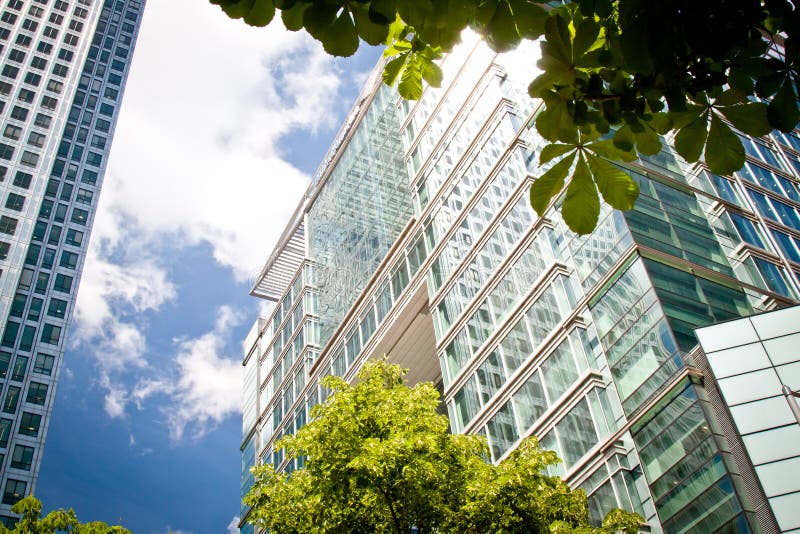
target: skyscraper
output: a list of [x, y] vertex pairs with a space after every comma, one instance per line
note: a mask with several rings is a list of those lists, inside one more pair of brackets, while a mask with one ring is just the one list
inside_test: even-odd
[[[559, 215], [558, 200], [542, 218], [528, 204], [528, 186], [542, 171], [537, 164], [544, 141], [532, 125], [543, 104], [527, 97], [526, 86], [536, 46], [498, 55], [473, 39], [442, 60], [446, 83], [439, 89], [428, 87], [419, 102], [402, 102], [374, 75], [251, 290], [253, 295], [277, 302], [270, 316], [257, 320], [246, 341], [244, 395], [242, 492], [252, 485], [248, 467], [263, 461], [288, 472], [299, 467], [272, 448], [276, 439], [296, 431], [307, 420], [310, 407], [326, 399], [318, 379], [331, 373], [351, 380], [366, 359], [384, 354], [409, 370], [409, 381], [430, 380], [441, 389], [453, 432], [478, 433], [487, 437], [492, 462], [502, 461], [522, 438], [532, 434], [564, 460], [551, 471], [589, 494], [590, 519], [598, 522], [611, 507], [639, 511], [654, 532], [772, 532], [779, 526], [743, 446], [721, 428], [720, 401], [698, 351], [695, 328], [797, 303], [800, 292], [800, 135], [776, 133], [756, 140], [742, 135], [747, 154], [746, 167], [731, 176], [715, 176], [700, 164], [688, 166], [669, 151], [625, 166], [642, 189], [636, 208], [624, 213], [603, 206], [596, 231], [583, 237], [570, 232]], [[242, 533], [253, 532], [243, 508]]]
[[0, 521], [11, 522], [10, 506], [35, 488], [69, 325], [121, 100], [146, 0], [8, 0], [0, 12], [0, 194], [0, 311], [2, 330], [0, 337], [0, 475]]

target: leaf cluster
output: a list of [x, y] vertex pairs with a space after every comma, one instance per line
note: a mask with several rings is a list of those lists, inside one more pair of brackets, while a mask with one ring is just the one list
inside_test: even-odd
[[[615, 512], [607, 528], [594, 529], [589, 526], [585, 493], [571, 490], [562, 480], [543, 474], [544, 469], [558, 461], [554, 452], [540, 450], [535, 438], [530, 438], [497, 467], [485, 461], [488, 450], [483, 437], [448, 434], [448, 418], [437, 413], [439, 394], [429, 383], [409, 388], [403, 384], [403, 370], [381, 362], [372, 362], [364, 366], [354, 386], [333, 376], [323, 380], [333, 393], [325, 403], [315, 408], [312, 421], [294, 435], [282, 438], [274, 447], [285, 450], [288, 458], [306, 458], [305, 466], [288, 475], [275, 471], [270, 464], [254, 468], [255, 483], [244, 503], [254, 506], [249, 519], [259, 527], [278, 533], [409, 532], [413, 527], [419, 532], [545, 532], [553, 525], [592, 532], [636, 532], [642, 518], [626, 512]], [[620, 527], [626, 520], [634, 528]]]
[[[532, 206], [541, 215], [566, 184], [562, 213], [570, 229], [582, 234], [592, 231], [597, 223], [599, 196], [616, 209], [630, 209], [638, 194], [634, 182], [601, 160], [624, 162], [660, 153], [666, 137], [673, 140], [674, 149], [690, 164], [703, 158], [712, 173], [729, 174], [741, 168], [746, 157], [738, 132], [758, 137], [774, 129], [789, 132], [798, 124], [800, 10], [791, 0], [671, 0], [665, 3], [648, 0], [572, 0], [554, 9], [551, 3], [523, 0], [209, 0], [233, 17], [254, 25], [268, 25], [278, 9], [288, 30], [306, 29], [332, 55], [348, 56], [356, 51], [360, 41], [386, 45], [383, 79], [390, 86], [399, 80], [398, 90], [405, 99], [420, 99], [424, 83], [440, 86], [443, 75], [435, 61], [457, 44], [464, 28], [477, 30], [494, 51], [507, 51], [523, 40], [541, 39], [541, 57], [531, 68], [530, 96], [544, 100], [545, 108], [535, 120], [536, 129], [546, 140], [572, 147], [560, 153], [562, 166], [531, 192]], [[586, 148], [599, 138], [611, 140], [615, 150]]]
[[12, 512], [21, 516], [12, 531], [0, 524], [0, 534], [55, 534], [59, 532], [74, 534], [132, 534], [130, 531], [120, 526], [110, 526], [105, 523], [97, 521], [86, 523], [80, 523], [75, 513], [72, 509], [65, 510], [61, 509], [53, 511], [42, 517], [42, 503], [32, 495], [28, 495], [12, 506]]

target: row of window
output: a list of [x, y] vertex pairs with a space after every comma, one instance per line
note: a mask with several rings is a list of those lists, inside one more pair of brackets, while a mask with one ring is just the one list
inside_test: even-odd
[[[47, 384], [35, 382], [30, 382], [25, 400], [26, 403], [41, 405], [45, 404], [48, 388]], [[15, 413], [17, 409], [21, 392], [21, 388], [17, 386], [9, 385], [7, 390], [6, 395], [1, 407], [3, 412], [11, 414]]]

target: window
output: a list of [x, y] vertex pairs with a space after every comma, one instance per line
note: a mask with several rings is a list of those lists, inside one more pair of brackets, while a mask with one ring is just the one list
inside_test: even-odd
[[83, 27], [83, 23], [75, 20], [71, 20], [69, 24], [69, 29], [73, 31], [80, 32], [81, 32]]
[[[56, 250], [48, 247], [45, 252], [44, 256], [42, 260], [42, 267], [47, 269], [51, 269], [55, 260]], [[38, 283], [37, 286], [38, 289]]]
[[76, 201], [82, 203], [87, 204], [91, 204], [93, 197], [93, 192], [86, 189], [80, 188], [76, 196]]
[[28, 47], [32, 41], [32, 39], [29, 35], [23, 34], [18, 34], [15, 40], [15, 43], [23, 47]]
[[41, 8], [37, 6], [31, 6], [28, 12], [31, 16], [38, 18], [40, 18], [44, 12], [45, 11]]
[[41, 113], [37, 113], [34, 121], [34, 125], [40, 127], [45, 128], [49, 128], [49, 127], [53, 119], [49, 116]]
[[54, 221], [59, 222], [64, 222], [66, 215], [67, 210], [67, 206], [63, 204], [57, 204], [54, 216]]
[[11, 357], [11, 353], [3, 351], [0, 351], [0, 378], [6, 379], [8, 369], [10, 364]]
[[19, 289], [25, 290], [29, 290], [32, 282], [33, 278], [34, 271], [30, 269], [26, 268], [22, 272], [18, 285]]
[[57, 345], [59, 341], [61, 332], [61, 327], [55, 325], [47, 324], [47, 323], [43, 325], [40, 340], [43, 343]]
[[119, 93], [117, 89], [114, 89], [110, 87], [107, 87], [104, 92], [104, 96], [107, 98], [115, 100], [118, 98]]
[[73, 189], [73, 185], [68, 183], [64, 183], [62, 187], [60, 198], [62, 200], [69, 201], [72, 195]]
[[68, 62], [72, 61], [74, 54], [73, 52], [63, 48], [59, 50], [58, 55], [58, 59]]
[[3, 132], [3, 136], [10, 139], [14, 140], [18, 140], [22, 132], [22, 128], [14, 125], [8, 124]]
[[39, 383], [35, 382], [31, 382], [29, 386], [28, 391], [26, 398], [26, 402], [34, 404], [44, 405], [45, 403], [48, 387], [46, 384]]
[[109, 117], [113, 115], [114, 111], [114, 106], [110, 104], [104, 103], [100, 105], [99, 113], [102, 115], [109, 116]]
[[29, 111], [29, 109], [18, 106], [13, 106], [11, 113], [11, 118], [21, 121], [26, 121]]
[[24, 196], [13, 193], [9, 193], [5, 206], [6, 208], [11, 209], [17, 211], [21, 211], [24, 206], [25, 200]]
[[39, 85], [41, 81], [41, 75], [30, 72], [28, 72], [25, 76], [25, 83], [35, 86]]
[[9, 65], [5, 65], [0, 73], [4, 76], [15, 80], [19, 73], [19, 68]]
[[22, 0], [9, 0], [8, 4], [7, 5], [9, 8], [17, 11], [21, 10], [23, 5]]
[[55, 279], [53, 287], [54, 290], [64, 293], [70, 293], [73, 279], [69, 276], [61, 273], [57, 273]]
[[66, 77], [68, 73], [69, 68], [65, 65], [61, 64], [56, 64], [53, 69], [52, 73], [56, 76], [62, 77]]
[[58, 29], [55, 28], [50, 26], [46, 26], [43, 32], [43, 35], [49, 38], [55, 39], [58, 35]]
[[96, 152], [90, 151], [86, 159], [86, 163], [98, 167], [100, 167], [102, 163], [102, 155]]
[[64, 17], [61, 15], [52, 12], [49, 18], [49, 22], [54, 23], [52, 24], [60, 25], [63, 21]]
[[47, 314], [50, 316], [60, 318], [64, 318], [66, 313], [67, 307], [67, 301], [55, 298], [51, 298]]
[[0, 21], [13, 25], [16, 21], [17, 17], [18, 16], [9, 12], [5, 11], [0, 16]]
[[67, 232], [65, 240], [65, 244], [76, 246], [81, 246], [83, 237], [83, 232], [70, 228]]
[[14, 147], [6, 144], [0, 143], [0, 158], [8, 160], [11, 160], [14, 154]]
[[12, 457], [10, 467], [12, 468], [24, 470], [30, 470], [32, 463], [34, 448], [22, 445], [15, 445], [14, 451]]
[[24, 62], [26, 55], [24, 51], [17, 49], [11, 49], [8, 56], [8, 60], [20, 63]]
[[76, 46], [79, 40], [78, 36], [73, 34], [67, 33], [64, 38], [64, 43], [71, 46]]
[[85, 169], [82, 175], [81, 181], [90, 185], [95, 185], [97, 180], [98, 176], [97, 172]]
[[43, 134], [35, 132], [30, 132], [28, 139], [28, 144], [39, 148], [43, 148], [46, 138], [47, 137]]
[[7, 82], [1, 81], [0, 82], [0, 94], [5, 95], [10, 95], [13, 85]]
[[97, 135], [93, 135], [92, 137], [91, 144], [92, 147], [100, 149], [104, 149], [106, 145], [106, 138], [102, 136]]
[[32, 235], [32, 240], [42, 242], [46, 233], [47, 223], [43, 221], [37, 221], [34, 228]]
[[[36, 284], [34, 289], [35, 293], [41, 294], [45, 294], [46, 292], [50, 276], [49, 273], [44, 272], [40, 272], [37, 276]], [[55, 254], [55, 250], [47, 248], [43, 260], [43, 265], [52, 251], [52, 255], [49, 260], [51, 266], [52, 264], [52, 259]]]
[[31, 67], [40, 70], [45, 70], [48, 62], [45, 58], [38, 56], [34, 56], [31, 62]]
[[38, 22], [35, 21], [27, 18], [23, 20], [23, 24], [22, 25], [23, 29], [33, 32], [35, 32], [38, 28]]
[[25, 189], [29, 188], [32, 179], [32, 175], [21, 171], [17, 171], [14, 178], [13, 183], [14, 186], [20, 187]]
[[[36, 328], [33, 326], [26, 325], [23, 330], [23, 333], [20, 341], [19, 350], [29, 352], [34, 344]], [[19, 355], [17, 358], [21, 358]], [[27, 364], [27, 357], [26, 362]]]
[[63, 88], [63, 83], [52, 79], [48, 81], [47, 86], [47, 90], [56, 93], [60, 94], [62, 92]]
[[8, 234], [9, 235], [14, 235], [17, 226], [18, 220], [4, 215], [0, 216], [0, 233]]
[[66, 251], [62, 251], [61, 259], [60, 260], [59, 265], [66, 268], [70, 269], [74, 269], [76, 267], [78, 260], [78, 255], [74, 253]]
[[42, 353], [38, 353], [34, 365], [33, 372], [36, 373], [46, 375], [51, 375], [53, 369], [55, 357], [51, 355]]
[[0, 241], [0, 260], [4, 260], [7, 259], [10, 248], [10, 244], [8, 242], [4, 242]]
[[22, 317], [23, 315], [25, 306], [27, 302], [27, 295], [21, 293], [17, 293], [12, 301], [11, 307], [9, 313], [12, 317]]
[[62, 227], [54, 224], [51, 228], [48, 240], [48, 244], [56, 245], [59, 243], [61, 236], [62, 231]]
[[24, 356], [20, 356], [18, 355], [14, 362], [11, 379], [19, 382], [23, 381], [27, 370], [28, 358]]
[[74, 208], [72, 212], [71, 222], [78, 224], [85, 225], [88, 217], [88, 211], [77, 208]]
[[38, 263], [38, 259], [41, 251], [41, 246], [36, 244], [31, 244], [28, 249], [25, 260], [25, 264], [34, 266]]
[[[28, 314], [28, 320], [37, 321], [40, 319], [41, 312], [43, 304], [43, 300], [38, 298], [33, 297], [31, 301]], [[33, 332], [31, 335], [31, 341], [35, 337]]]
[[52, 52], [53, 46], [52, 44], [42, 41], [40, 41], [37, 46], [37, 51], [44, 54], [49, 54]]
[[0, 419], [0, 447], [4, 448], [7, 447], [12, 428], [13, 428], [13, 421], [9, 419]]
[[14, 505], [24, 497], [27, 488], [27, 484], [25, 481], [21, 481], [9, 478], [6, 483], [5, 490], [3, 494], [2, 503], [9, 505]]
[[41, 415], [27, 412], [23, 412], [20, 422], [18, 432], [20, 434], [34, 437], [38, 436], [38, 433], [41, 421]]
[[26, 166], [32, 167], [36, 167], [38, 164], [40, 155], [29, 151], [23, 151], [22, 157], [20, 159], [20, 163]]
[[21, 389], [16, 386], [9, 386], [2, 407], [2, 411], [6, 413], [15, 413], [18, 405], [20, 394]]
[[57, 107], [58, 101], [56, 98], [48, 96], [42, 96], [41, 106], [46, 109], [53, 110]]
[[28, 103], [32, 103], [35, 97], [35, 92], [24, 88], [19, 90], [18, 99], [24, 102]]
[[54, 5], [54, 9], [62, 12], [66, 12], [66, 10], [68, 7], [68, 3], [62, 0], [56, 0], [55, 4]]

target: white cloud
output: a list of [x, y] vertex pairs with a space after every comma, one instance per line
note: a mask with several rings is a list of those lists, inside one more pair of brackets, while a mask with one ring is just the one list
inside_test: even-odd
[[243, 316], [228, 306], [222, 306], [218, 309], [214, 330], [195, 338], [176, 340], [176, 354], [174, 359], [178, 368], [171, 378], [144, 378], [136, 384], [128, 397], [139, 405], [154, 395], [165, 395], [168, 400], [162, 411], [168, 424], [171, 438], [176, 441], [181, 440], [188, 429], [195, 438], [203, 436], [208, 429], [228, 416], [240, 412], [242, 369], [238, 356], [230, 357], [223, 353], [228, 339], [227, 330], [241, 323]]
[[231, 520], [227, 527], [227, 534], [238, 534], [239, 532], [238, 524], [240, 520], [240, 516], [236, 516], [231, 519]]
[[[140, 228], [144, 240], [158, 239], [160, 234], [175, 234], [186, 244], [210, 243], [215, 260], [230, 268], [243, 281], [260, 266], [306, 187], [309, 178], [282, 158], [279, 141], [292, 131], [334, 127], [335, 109], [342, 107], [338, 97], [340, 78], [334, 62], [306, 34], [285, 31], [278, 22], [265, 29], [248, 28], [240, 21], [229, 20], [214, 6], [194, 0], [172, 0], [149, 4], [138, 42], [128, 88], [118, 126], [104, 194], [109, 209], [133, 220]], [[174, 21], [186, 18], [191, 13], [191, 21], [176, 28]]]

